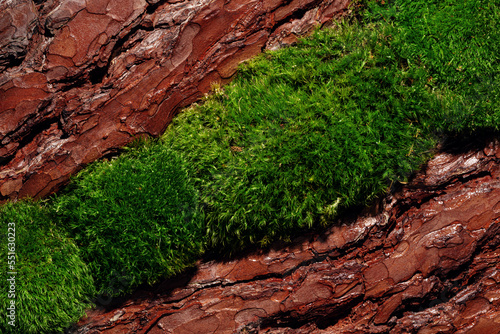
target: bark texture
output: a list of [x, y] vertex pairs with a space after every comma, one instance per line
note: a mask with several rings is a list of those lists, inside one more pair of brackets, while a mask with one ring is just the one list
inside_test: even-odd
[[480, 148], [475, 147], [460, 153], [439, 153], [412, 182], [386, 197], [369, 210], [342, 219], [341, 224], [330, 228], [325, 233], [302, 236], [290, 245], [253, 253], [227, 262], [208, 261], [200, 263], [192, 274], [165, 282], [151, 289], [139, 291], [114, 306], [90, 311], [88, 317], [72, 329], [71, 333], [190, 333], [357, 333], [463, 333], [500, 334], [500, 142], [494, 139]]
[[178, 109], [191, 103], [208, 91], [213, 82], [225, 83], [232, 77], [239, 63], [267, 49], [274, 49], [291, 43], [318, 25], [322, 25], [347, 12], [348, 0], [92, 0], [4, 0], [0, 5], [0, 201], [28, 196], [41, 197], [55, 191], [74, 173], [90, 162], [117, 151], [136, 137], [146, 135], [157, 136], [165, 129]]

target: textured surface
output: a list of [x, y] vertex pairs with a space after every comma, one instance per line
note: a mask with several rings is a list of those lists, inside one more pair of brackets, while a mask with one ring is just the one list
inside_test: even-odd
[[270, 251], [253, 253], [227, 262], [202, 262], [191, 275], [166, 282], [148, 290], [139, 291], [129, 298], [113, 306], [94, 310], [73, 329], [73, 333], [367, 333], [500, 333], [500, 142], [494, 139], [485, 146], [471, 148], [458, 153], [441, 153], [431, 160], [424, 171], [409, 184], [385, 198], [369, 210], [344, 218], [341, 226], [333, 227], [324, 233], [304, 236], [287, 246], [278, 246]]
[[178, 109], [194, 101], [209, 90], [213, 82], [227, 82], [234, 73], [238, 64], [266, 49], [274, 49], [293, 42], [316, 26], [324, 24], [345, 13], [349, 0], [162, 0], [54, 0], [38, 1], [36, 7], [31, 0], [6, 0], [0, 6], [0, 199], [44, 196], [56, 190], [84, 165], [114, 152], [138, 136], [161, 134]]

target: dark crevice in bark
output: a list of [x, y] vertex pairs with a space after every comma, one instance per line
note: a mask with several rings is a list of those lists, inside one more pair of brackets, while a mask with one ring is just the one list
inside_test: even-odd
[[90, 73], [89, 79], [92, 84], [96, 85], [102, 82], [105, 77], [109, 74], [109, 69], [112, 63], [113, 59], [126, 52], [138, 43], [142, 42], [142, 39], [135, 40], [132, 44], [125, 47], [125, 43], [129, 41], [139, 30], [150, 31], [154, 31], [155, 28], [151, 27], [146, 27], [138, 24], [129, 31], [126, 35], [116, 40], [115, 44], [109, 58], [104, 66], [96, 66]]
[[[307, 12], [316, 7], [318, 7], [318, 4], [322, 2], [319, 1], [314, 1], [316, 2], [313, 2], [307, 6], [302, 7], [292, 12], [281, 20], [276, 22], [270, 31], [270, 36], [278, 29], [283, 25], [285, 24], [293, 21], [302, 19]], [[276, 9], [276, 10], [280, 8], [284, 7], [290, 4], [292, 1], [290, 0], [285, 3], [281, 6]]]
[[20, 149], [25, 146], [32, 142], [35, 138], [43, 132], [51, 128], [53, 124], [59, 124], [59, 120], [58, 117], [52, 117], [45, 120], [38, 124], [30, 126], [30, 131], [27, 136], [24, 137], [20, 142], [20, 144], [19, 149]]
[[124, 151], [123, 149], [113, 149], [104, 154], [102, 158], [99, 160], [111, 160], [115, 159], [121, 155]]
[[464, 133], [452, 134], [446, 134], [440, 144], [440, 152], [450, 153], [455, 155], [464, 154], [470, 151], [475, 150], [481, 150], [485, 147], [485, 143], [491, 142], [496, 139], [500, 139], [500, 131], [490, 128], [492, 129], [484, 129], [479, 133], [468, 134]]
[[[29, 126], [30, 130], [29, 134], [24, 137], [19, 143], [19, 148], [16, 150], [18, 151], [33, 141], [35, 137], [42, 133], [42, 132], [48, 130], [54, 123], [61, 124], [58, 122], [58, 118], [49, 118], [40, 123], [33, 126]], [[0, 166], [3, 166], [9, 164], [15, 156], [15, 152], [14, 154], [4, 157], [0, 157]], [[0, 198], [1, 201], [5, 198]]]
[[424, 205], [428, 203], [434, 199], [442, 195], [443, 194], [436, 190], [420, 198], [415, 199], [410, 197], [410, 201], [406, 198], [400, 199], [396, 205], [398, 209], [394, 218], [396, 220], [400, 218], [412, 208], [418, 209]]
[[480, 179], [484, 177], [490, 176], [491, 178], [492, 174], [488, 171], [481, 171], [483, 172], [475, 173], [468, 173], [461, 175], [457, 177], [456, 182], [451, 181], [447, 184], [445, 184], [441, 187], [445, 188], [447, 185], [455, 183], [459, 183], [464, 184], [474, 180]]
[[[408, 197], [412, 199], [410, 201], [403, 199], [399, 201], [398, 206], [400, 209], [396, 218], [400, 217], [411, 208], [419, 209], [423, 205], [440, 196], [445, 193], [447, 188], [452, 185], [456, 185], [457, 183], [464, 184], [477, 179], [480, 179], [487, 176], [491, 176], [491, 173], [488, 171], [483, 171], [479, 172], [471, 171], [457, 176], [452, 179], [438, 185], [434, 186], [426, 186], [428, 195], [417, 199]], [[408, 189], [415, 190], [419, 190], [420, 184], [414, 185]]]
[[[178, 288], [185, 287], [196, 273], [197, 268], [193, 267], [186, 270], [182, 273], [176, 276], [151, 286], [147, 284], [143, 284], [136, 289], [138, 291], [143, 291], [152, 294], [162, 294], [162, 297], [167, 298], [170, 296], [172, 291]], [[113, 297], [108, 298], [105, 303], [95, 300], [98, 309], [100, 309], [108, 311], [122, 307], [125, 303], [131, 299], [134, 299], [135, 292], [121, 296]], [[179, 299], [178, 302], [192, 295], [191, 293], [187, 296]], [[170, 300], [167, 304], [176, 302]]]
[[464, 184], [469, 182], [475, 180], [488, 176], [491, 176], [491, 173], [489, 171], [485, 171], [477, 172], [475, 170], [471, 171], [462, 173], [464, 174], [459, 174], [455, 177], [448, 181], [440, 184], [434, 187], [428, 187], [429, 191], [437, 192], [440, 191], [446, 191], [447, 188], [451, 185], [458, 184], [456, 183]]
[[92, 70], [89, 73], [89, 80], [92, 85], [95, 85], [103, 81], [104, 77], [107, 75], [108, 71], [108, 66], [101, 67], [97, 66]]
[[153, 14], [160, 6], [165, 4], [168, 3], [168, 0], [161, 0], [157, 2], [152, 4], [149, 4], [146, 9], [146, 13], [149, 14]]
[[40, 29], [42, 33], [43, 36], [47, 38], [51, 38], [55, 36], [53, 32], [49, 29], [45, 28], [41, 29]]
[[[33, 116], [26, 120], [15, 129], [13, 133], [6, 135], [6, 137], [9, 137], [17, 141], [19, 145], [16, 151], [20, 150], [30, 143], [40, 134], [44, 131], [48, 130], [54, 123], [57, 123], [59, 127], [60, 125], [58, 117], [52, 117], [48, 118], [41, 122], [37, 124], [29, 124], [34, 122], [33, 119], [37, 116]], [[16, 152], [11, 155], [0, 158], [0, 166], [3, 166], [9, 164], [15, 156]], [[44, 101], [38, 109], [39, 113], [50, 105], [51, 101]]]
[[325, 329], [336, 324], [340, 320], [345, 317], [349, 315], [352, 309], [363, 300], [363, 295], [357, 297], [350, 301], [346, 304], [334, 307], [332, 309], [333, 312], [327, 315], [313, 320], [316, 325], [319, 329]]
[[11, 156], [0, 157], [0, 166], [3, 165], [7, 164], [14, 156], [15, 155], [9, 155]]
[[7, 69], [11, 69], [13, 68], [21, 65], [25, 59], [26, 53], [20, 53], [22, 54], [10, 55], [0, 58], [0, 66], [4, 66]]
[[71, 90], [76, 88], [83, 87], [87, 84], [88, 84], [88, 78], [82, 73], [77, 74], [77, 75], [60, 80], [54, 83], [62, 86], [58, 90], [62, 93], [67, 92]]
[[61, 135], [60, 139], [67, 139], [71, 137], [71, 132], [68, 132], [65, 128], [61, 118], [58, 118], [58, 128], [62, 130], [63, 134]]
[[314, 324], [319, 329], [325, 329], [336, 324], [341, 319], [349, 315], [353, 307], [360, 303], [363, 299], [363, 296], [358, 296], [344, 304], [336, 304], [324, 305], [320, 308], [311, 310], [304, 314], [297, 314], [296, 311], [290, 311], [278, 314], [270, 318], [264, 318], [259, 325], [260, 329], [264, 330], [280, 328], [285, 328], [298, 329], [307, 325]]

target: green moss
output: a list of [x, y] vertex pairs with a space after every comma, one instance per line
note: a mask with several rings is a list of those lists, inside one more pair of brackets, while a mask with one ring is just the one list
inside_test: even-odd
[[[55, 332], [61, 332], [82, 316], [86, 308], [92, 305], [88, 302], [95, 292], [93, 286], [93, 280], [75, 245], [51, 219], [42, 203], [27, 202], [7, 203], [0, 208], [0, 218], [2, 233], [0, 241], [0, 257], [2, 289], [0, 296], [0, 303], [3, 313], [0, 319], [0, 333], [10, 333], [37, 334]], [[15, 300], [16, 318], [12, 319], [6, 316], [7, 308], [11, 300]], [[15, 291], [10, 290], [10, 283], [9, 279], [15, 283]], [[8, 322], [14, 320], [15, 327], [11, 326]], [[9, 256], [15, 252], [15, 260]], [[10, 274], [13, 270], [17, 274]]]
[[211, 247], [231, 252], [254, 243], [265, 244], [274, 239], [286, 239], [301, 229], [330, 221], [339, 208], [364, 205], [377, 196], [386, 192], [392, 183], [405, 181], [430, 155], [437, 142], [447, 136], [499, 129], [498, 87], [497, 82], [500, 41], [497, 28], [500, 17], [497, 6], [488, 1], [417, 1], [401, 0], [382, 5], [370, 1], [362, 23], [344, 23], [334, 29], [319, 31], [296, 46], [265, 54], [245, 64], [234, 82], [223, 90], [218, 89], [203, 105], [192, 108], [173, 121], [164, 137], [166, 144], [181, 154], [194, 169], [192, 174], [200, 191], [207, 218], [207, 232]]
[[56, 198], [54, 205], [56, 212], [75, 241], [82, 251], [83, 257], [90, 267], [100, 293], [115, 295], [128, 291], [140, 284], [147, 283], [151, 284], [162, 278], [176, 274], [194, 262], [200, 254], [203, 240], [201, 215], [197, 205], [195, 191], [184, 169], [183, 163], [175, 153], [162, 146], [151, 143], [130, 150], [113, 161], [95, 163], [75, 178], [66, 193]]
[[500, 64], [500, 32], [497, 28], [500, 24], [500, 1], [476, 0], [465, 1], [443, 0], [419, 1], [397, 0], [381, 6], [376, 2], [370, 2], [371, 8], [365, 15], [366, 21], [389, 21], [394, 27], [393, 40], [390, 45], [401, 58], [406, 59], [408, 63], [425, 69], [429, 74], [429, 89], [442, 96], [447, 102], [446, 118], [434, 123], [444, 132], [466, 133], [470, 134], [477, 130], [488, 128], [496, 131], [500, 129], [499, 121], [500, 115], [500, 88], [498, 84]]
[[271, 240], [288, 237], [302, 228], [316, 225], [331, 218], [333, 208], [364, 204], [388, 190], [392, 182], [403, 181], [423, 162], [436, 142], [429, 130], [429, 120], [442, 112], [439, 100], [426, 89], [427, 72], [417, 67], [405, 67], [399, 57], [390, 47], [391, 26], [377, 24], [364, 27], [357, 25], [342, 26], [335, 30], [319, 31], [296, 47], [265, 54], [244, 66], [235, 82], [203, 104], [180, 115], [171, 125], [164, 136], [167, 145], [178, 151], [195, 168], [193, 176], [206, 209], [208, 232], [212, 247], [235, 250], [252, 243], [266, 243]]

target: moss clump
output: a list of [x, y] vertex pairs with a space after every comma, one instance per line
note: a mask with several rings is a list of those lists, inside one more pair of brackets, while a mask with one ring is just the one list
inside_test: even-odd
[[[0, 302], [3, 312], [0, 322], [1, 333], [39, 334], [44, 333], [61, 332], [79, 319], [84, 314], [84, 310], [91, 306], [90, 299], [95, 293], [93, 280], [85, 263], [81, 258], [79, 250], [72, 241], [51, 218], [45, 206], [41, 203], [27, 202], [8, 203], [0, 208], [0, 218], [2, 233], [0, 241], [1, 256], [0, 257], [2, 289], [0, 296]], [[11, 300], [15, 300], [16, 314], [16, 320], [6, 317], [6, 312]], [[15, 292], [10, 289], [10, 280], [13, 275], [15, 279]], [[14, 327], [9, 324], [10, 320], [14, 320]], [[15, 252], [15, 259], [10, 257]], [[10, 274], [13, 270], [16, 274]]]
[[212, 246], [234, 251], [249, 244], [288, 237], [302, 228], [310, 227], [333, 216], [336, 208], [363, 205], [387, 190], [392, 182], [403, 181], [423, 162], [436, 142], [431, 130], [431, 122], [442, 116], [441, 102], [425, 87], [429, 73], [416, 66], [408, 67], [390, 46], [392, 27], [380, 24], [364, 26], [354, 24], [318, 32], [295, 47], [266, 54], [244, 66], [235, 82], [209, 99], [205, 103], [182, 114], [174, 120], [164, 136], [167, 145], [180, 153], [194, 168], [194, 178], [206, 211], [209, 238]]
[[150, 143], [130, 150], [117, 159], [107, 162], [96, 163], [77, 176], [64, 194], [57, 197], [54, 203], [55, 212], [64, 223], [65, 227], [82, 251], [82, 256], [88, 264], [95, 279], [99, 292], [108, 295], [115, 295], [126, 292], [140, 284], [147, 283], [151, 284], [162, 278], [178, 273], [194, 262], [200, 254], [203, 243], [202, 217], [198, 208], [195, 191], [181, 160], [174, 152], [163, 146]]
[[234, 82], [223, 90], [218, 89], [203, 105], [192, 108], [175, 119], [164, 136], [165, 144], [180, 153], [193, 169], [193, 175], [207, 218], [207, 233], [211, 247], [231, 252], [254, 243], [265, 244], [272, 240], [288, 238], [299, 230], [331, 219], [339, 208], [366, 204], [375, 197], [386, 192], [393, 183], [402, 182], [427, 159], [438, 141], [448, 136], [470, 134], [475, 131], [498, 130], [500, 122], [498, 76], [499, 72], [500, 36], [495, 26], [500, 23], [498, 5], [485, 0], [463, 2], [396, 0], [383, 5], [377, 2], [368, 2], [370, 8], [362, 14], [363, 22], [344, 23], [333, 29], [319, 31], [296, 46], [265, 54], [245, 64]]

